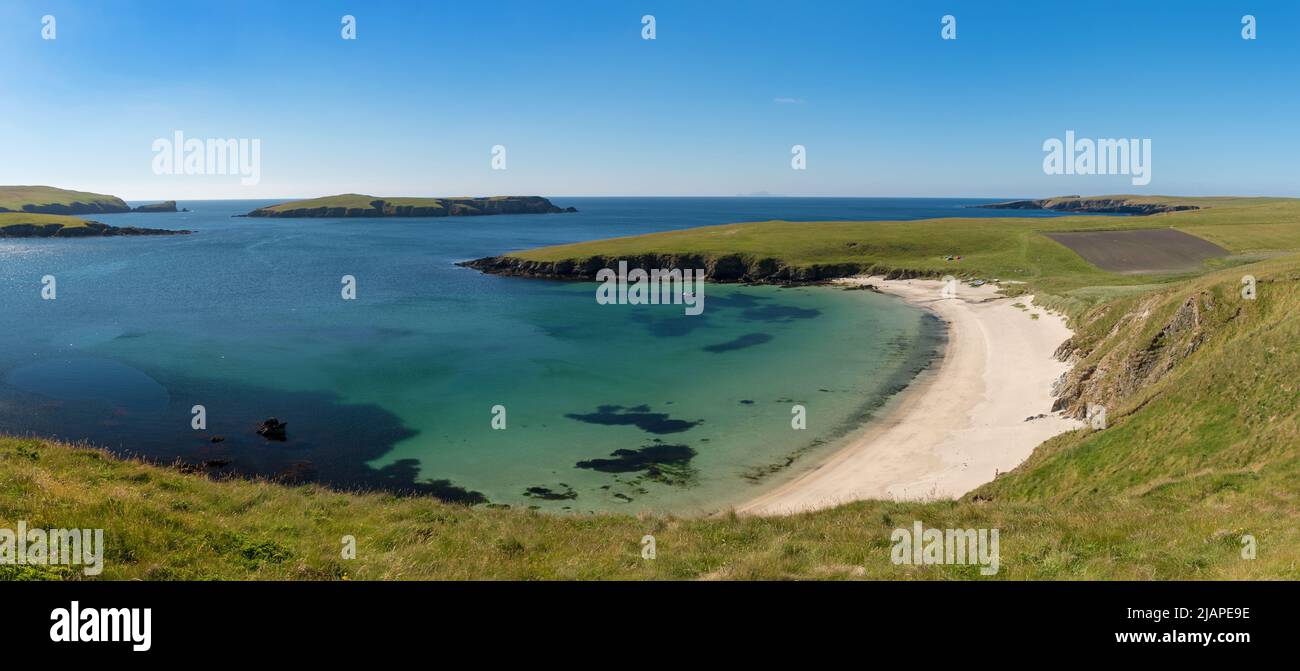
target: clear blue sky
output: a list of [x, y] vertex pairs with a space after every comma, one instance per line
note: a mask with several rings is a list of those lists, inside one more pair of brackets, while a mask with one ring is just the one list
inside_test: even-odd
[[[1300, 195], [1300, 3], [1271, 1], [1095, 2], [882, 2], [560, 1], [480, 2], [56, 1], [5, 0], [0, 15], [0, 184], [45, 184], [117, 194], [127, 199], [299, 197], [351, 191], [383, 195], [731, 195], [754, 192], [795, 195], [1002, 196], [1076, 193], [1257, 194]], [[1125, 176], [1044, 176], [1042, 142], [1070, 130], [1084, 137], [1151, 137], [1154, 157], [1151, 185], [1133, 187]], [[237, 177], [154, 175], [151, 143], [179, 129], [189, 137], [260, 138], [261, 184], [241, 187]], [[340, 16], [357, 16], [358, 40], [340, 40]], [[1258, 40], [1240, 39], [1242, 14], [1258, 17]], [[491, 146], [507, 146], [508, 170], [490, 170]], [[958, 40], [940, 40], [942, 15], [957, 16]], [[790, 169], [790, 147], [807, 146], [808, 170]], [[641, 40], [641, 15], [657, 18], [657, 40]], [[41, 40], [41, 16], [56, 16], [57, 40]]]

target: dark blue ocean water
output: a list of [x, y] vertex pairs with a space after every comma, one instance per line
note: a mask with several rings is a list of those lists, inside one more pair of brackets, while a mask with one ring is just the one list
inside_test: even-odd
[[[191, 213], [100, 215], [105, 224], [196, 230], [191, 236], [0, 241], [0, 431], [86, 440], [119, 452], [203, 464], [214, 473], [257, 473], [297, 481], [318, 480], [341, 486], [423, 492], [450, 498], [574, 510], [710, 510], [742, 499], [865, 421], [927, 361], [937, 345], [938, 327], [929, 317], [884, 296], [822, 288], [708, 286], [705, 315], [688, 318], [678, 306], [599, 306], [591, 285], [493, 277], [453, 265], [458, 261], [543, 245], [749, 220], [907, 219], [1041, 214], [968, 209], [977, 199], [757, 198], [554, 198], [556, 205], [578, 207], [579, 214], [430, 219], [232, 219], [269, 201], [182, 201]], [[288, 442], [268, 442], [254, 433], [256, 423], [270, 415], [288, 422]], [[341, 300], [340, 278], [357, 277], [358, 300]], [[41, 277], [56, 277], [57, 300], [41, 300]], [[793, 405], [806, 407], [808, 428], [791, 429]], [[207, 412], [207, 429], [193, 430], [191, 410], [201, 404]], [[506, 430], [491, 426], [496, 405], [506, 410]]]

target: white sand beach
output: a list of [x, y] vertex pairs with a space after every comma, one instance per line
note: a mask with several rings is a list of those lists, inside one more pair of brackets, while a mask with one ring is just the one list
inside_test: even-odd
[[[1052, 357], [1057, 347], [1072, 335], [1063, 318], [1033, 305], [1031, 296], [1001, 297], [991, 284], [976, 288], [961, 283], [955, 298], [942, 296], [943, 283], [936, 280], [884, 280], [876, 276], [841, 280], [847, 283], [869, 284], [937, 314], [948, 324], [948, 341], [943, 357], [903, 392], [890, 412], [806, 473], [736, 508], [740, 515], [777, 515], [819, 509], [861, 499], [922, 500], [956, 498], [1016, 467], [1044, 440], [1083, 424], [1051, 413], [1053, 384], [1070, 366]], [[1048, 416], [1025, 421], [1042, 413]]]

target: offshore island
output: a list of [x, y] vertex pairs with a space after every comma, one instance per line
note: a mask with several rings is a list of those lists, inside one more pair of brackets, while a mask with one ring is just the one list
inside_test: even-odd
[[407, 197], [378, 198], [361, 194], [344, 194], [282, 203], [256, 209], [243, 216], [251, 217], [292, 218], [312, 217], [321, 218], [346, 218], [480, 216], [510, 214], [545, 214], [578, 212], [574, 207], [560, 208], [546, 198], [538, 196], [514, 196], [437, 198]]

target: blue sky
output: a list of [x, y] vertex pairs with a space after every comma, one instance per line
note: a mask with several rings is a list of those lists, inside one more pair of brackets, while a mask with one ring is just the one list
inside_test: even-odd
[[[710, 195], [1019, 196], [1089, 193], [1300, 195], [1300, 39], [1300, 2], [1110, 2], [706, 2], [616, 1], [447, 2], [5, 1], [0, 5], [0, 184], [44, 184], [110, 193], [129, 199], [302, 197], [352, 191], [380, 195]], [[1133, 187], [1128, 177], [1044, 175], [1042, 143], [1069, 130], [1089, 138], [1151, 138], [1152, 183]], [[236, 176], [154, 175], [152, 142], [179, 130], [188, 137], [261, 139], [261, 181], [244, 187]], [[340, 39], [340, 16], [357, 16], [357, 40]], [[1258, 40], [1240, 39], [1243, 14], [1258, 17]], [[807, 147], [807, 170], [790, 169], [791, 145]], [[957, 40], [940, 39], [941, 16], [957, 17]], [[641, 15], [656, 16], [656, 40], [641, 40]], [[491, 147], [507, 148], [507, 170], [491, 170]], [[41, 16], [56, 17], [57, 39], [41, 39]]]

